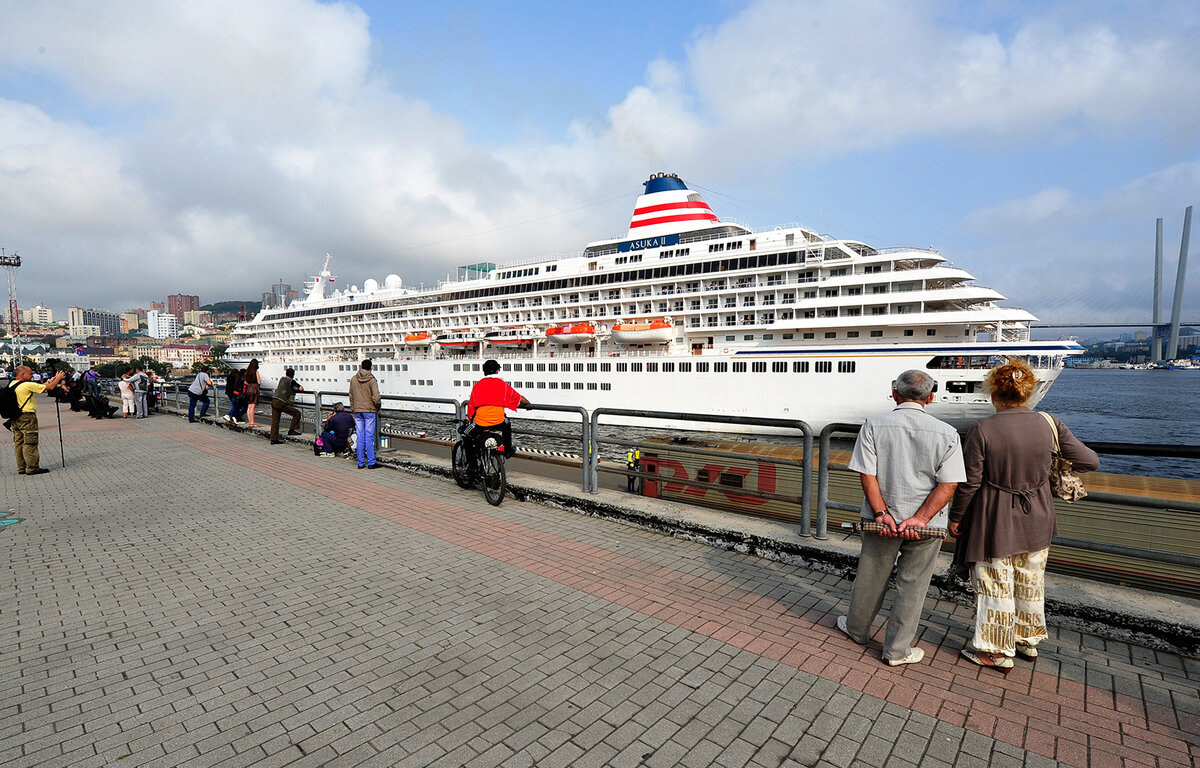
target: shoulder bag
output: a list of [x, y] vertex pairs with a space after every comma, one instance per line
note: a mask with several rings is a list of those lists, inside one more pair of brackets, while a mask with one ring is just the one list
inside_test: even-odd
[[1058, 430], [1057, 426], [1050, 414], [1041, 411], [1041, 416], [1045, 418], [1052, 431], [1053, 443], [1049, 481], [1053, 495], [1069, 503], [1082, 499], [1087, 495], [1083, 482], [1074, 472], [1072, 462], [1062, 456]]

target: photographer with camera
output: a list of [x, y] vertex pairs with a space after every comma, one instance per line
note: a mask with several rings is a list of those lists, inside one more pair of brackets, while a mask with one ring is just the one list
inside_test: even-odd
[[291, 422], [288, 435], [300, 435], [301, 412], [294, 405], [295, 393], [304, 389], [294, 379], [295, 373], [293, 368], [287, 368], [284, 377], [280, 378], [274, 390], [271, 407], [270, 445], [283, 443], [279, 438], [279, 424], [282, 413], [291, 414]]
[[19, 415], [13, 418], [11, 422], [18, 474], [35, 475], [46, 473], [50, 470], [39, 467], [40, 455], [38, 446], [39, 440], [39, 427], [35, 395], [56, 388], [64, 378], [65, 372], [60, 370], [44, 384], [33, 381], [33, 370], [28, 366], [21, 365], [16, 368], [14, 381], [8, 385], [8, 389], [14, 390], [15, 399], [19, 409]]

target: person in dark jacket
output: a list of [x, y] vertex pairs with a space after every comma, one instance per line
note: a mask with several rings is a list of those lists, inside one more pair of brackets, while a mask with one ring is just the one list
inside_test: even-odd
[[301, 412], [294, 404], [295, 393], [304, 389], [294, 379], [295, 374], [294, 369], [288, 368], [285, 372], [285, 376], [280, 378], [275, 388], [271, 404], [271, 415], [270, 440], [271, 444], [279, 444], [283, 442], [279, 438], [279, 423], [282, 413], [292, 415], [288, 435], [300, 435]]
[[337, 401], [333, 406], [334, 410], [325, 421], [321, 435], [321, 440], [324, 454], [332, 454], [346, 450], [349, 445], [349, 437], [355, 428], [355, 421], [352, 415], [344, 410], [344, 404]]
[[[1024, 361], [1012, 360], [991, 370], [986, 381], [997, 413], [974, 424], [965, 441], [964, 456], [967, 480], [959, 485], [950, 509], [950, 534], [958, 537], [955, 559], [960, 566], [969, 565], [976, 599], [976, 613], [973, 637], [961, 655], [978, 665], [1011, 669], [1015, 654], [1035, 659], [1039, 642], [1047, 637], [1044, 608], [1044, 575], [1050, 543], [1057, 534], [1055, 509], [1049, 481], [1054, 434], [1044, 416], [1026, 407], [1038, 385], [1034, 373]], [[1060, 420], [1052, 419], [1063, 457], [1073, 462], [1076, 472], [1094, 471], [1100, 465], [1096, 453], [1081, 443]]]

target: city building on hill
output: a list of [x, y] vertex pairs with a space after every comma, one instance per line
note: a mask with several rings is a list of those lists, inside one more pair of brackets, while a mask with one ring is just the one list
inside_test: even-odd
[[141, 320], [144, 315], [139, 315], [138, 310], [130, 310], [125, 312], [120, 313], [121, 323], [121, 333], [126, 334], [136, 332], [141, 324]]
[[178, 336], [180, 325], [178, 320], [173, 314], [153, 309], [147, 313], [147, 334], [154, 338], [173, 338]]
[[21, 310], [21, 321], [27, 324], [34, 325], [48, 324], [53, 323], [53, 311], [39, 303], [38, 305], [32, 308]]
[[96, 335], [116, 335], [120, 333], [120, 317], [117, 313], [96, 309], [87, 309], [76, 307], [68, 307], [68, 326], [72, 328], [83, 326], [96, 326], [100, 329]]
[[174, 368], [190, 368], [195, 362], [206, 360], [211, 357], [212, 345], [167, 344], [160, 347], [154, 352], [153, 356], [157, 361], [170, 364]]
[[166, 312], [166, 307], [165, 303], [161, 302], [151, 302], [150, 305], [149, 311]]
[[181, 326], [186, 322], [185, 313], [199, 309], [200, 304], [198, 296], [190, 295], [177, 294], [167, 296], [167, 311], [176, 317]]
[[213, 325], [213, 315], [211, 311], [195, 309], [184, 312], [182, 320], [182, 325], [203, 326], [209, 326]]
[[68, 333], [65, 338], [77, 344], [82, 342], [90, 336], [98, 336], [102, 333], [100, 325], [75, 325], [70, 327]]

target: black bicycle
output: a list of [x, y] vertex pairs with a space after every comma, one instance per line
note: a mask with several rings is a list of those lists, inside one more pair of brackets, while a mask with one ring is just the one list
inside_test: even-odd
[[[471, 489], [477, 482], [482, 485], [484, 495], [490, 505], [497, 506], [502, 502], [507, 488], [504, 453], [499, 449], [502, 444], [502, 436], [497, 430], [477, 427], [471, 428], [469, 438], [463, 434], [473, 423], [467, 420], [458, 420], [456, 424], [459, 438], [452, 448], [452, 471], [456, 482], [462, 489]], [[468, 441], [476, 447], [474, 451], [468, 450]]]

